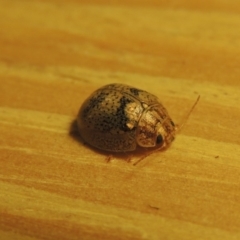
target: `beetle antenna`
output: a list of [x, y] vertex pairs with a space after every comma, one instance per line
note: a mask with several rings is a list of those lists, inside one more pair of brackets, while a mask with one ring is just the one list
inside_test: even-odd
[[195, 102], [188, 113], [187, 114], [183, 119], [182, 123], [181, 124], [176, 126], [176, 132], [180, 132], [181, 131], [183, 127], [186, 123], [189, 117], [193, 111], [200, 99], [200, 95], [199, 95], [196, 100]]
[[160, 150], [158, 149], [153, 151], [152, 151], [147, 154], [146, 154], [140, 158], [134, 163], [133, 162], [133, 166], [135, 166], [144, 159], [153, 153], [157, 152], [158, 151]]
[[[187, 114], [183, 119], [182, 123], [179, 125], [177, 125], [175, 126], [176, 132], [180, 132], [181, 131], [183, 127], [186, 123], [189, 117], [193, 111], [200, 99], [200, 95], [199, 95], [196, 100], [195, 102], [188, 113]], [[133, 165], [135, 166], [144, 159], [150, 155], [160, 150], [158, 149], [156, 149], [152, 151], [147, 154], [146, 154], [135, 162]]]

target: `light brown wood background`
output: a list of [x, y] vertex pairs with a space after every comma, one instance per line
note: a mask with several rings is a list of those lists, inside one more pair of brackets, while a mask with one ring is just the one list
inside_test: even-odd
[[[32, 1], [0, 0], [0, 195], [0, 239], [28, 240], [37, 239], [89, 240], [136, 239], [152, 240], [169, 239], [240, 239], [240, 31], [240, 0], [205, 1], [181, 0], [160, 1], [154, 0], [110, 0]], [[125, 83], [147, 90], [159, 97], [176, 123], [180, 123], [200, 94], [201, 99], [184, 128], [167, 151], [154, 153], [136, 166], [132, 164], [142, 155], [135, 152], [131, 157], [131, 162], [126, 161], [129, 156], [114, 156], [110, 162], [105, 161], [108, 155], [90, 148], [77, 139], [76, 134], [71, 126], [81, 104], [90, 93], [102, 85], [114, 82]]]

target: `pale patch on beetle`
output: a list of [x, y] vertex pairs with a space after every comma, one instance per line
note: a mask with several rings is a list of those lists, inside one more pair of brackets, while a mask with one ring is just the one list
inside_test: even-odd
[[122, 84], [109, 84], [97, 90], [81, 105], [77, 119], [78, 128], [81, 136], [88, 144], [99, 149], [111, 152], [130, 152], [136, 150], [137, 146], [144, 148], [152, 148], [156, 147], [160, 149], [168, 147], [174, 139], [178, 128], [173, 122], [164, 106], [159, 101], [157, 97], [145, 91]]
[[141, 115], [141, 106], [139, 106], [139, 104], [135, 102], [130, 102], [132, 103], [128, 103], [125, 107], [125, 110], [124, 110], [126, 117], [127, 115], [128, 121], [126, 124], [127, 126], [131, 131], [135, 126], [135, 122], [136, 124], [137, 120], [138, 122]]

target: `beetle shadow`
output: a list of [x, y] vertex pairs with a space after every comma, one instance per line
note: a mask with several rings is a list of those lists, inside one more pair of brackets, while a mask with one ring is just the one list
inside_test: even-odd
[[84, 141], [81, 136], [79, 132], [76, 119], [75, 119], [71, 122], [69, 132], [70, 137], [79, 143], [80, 143], [85, 147], [98, 154], [100, 154], [104, 156], [106, 160], [106, 162], [108, 162], [114, 159], [121, 160], [123, 160], [127, 162], [131, 162], [132, 158], [137, 159], [133, 165], [137, 165], [138, 163], [139, 162], [146, 158], [153, 153], [166, 151], [164, 150], [166, 149], [160, 149], [156, 147], [154, 148], [148, 149], [150, 148], [144, 148], [137, 146], [136, 150], [131, 152], [121, 152], [123, 153], [110, 152], [98, 149], [91, 146]]
[[75, 118], [71, 123], [70, 125], [69, 132], [70, 137], [79, 143], [82, 143], [82, 145], [85, 145], [85, 143], [81, 137], [78, 130], [77, 124], [77, 120]]

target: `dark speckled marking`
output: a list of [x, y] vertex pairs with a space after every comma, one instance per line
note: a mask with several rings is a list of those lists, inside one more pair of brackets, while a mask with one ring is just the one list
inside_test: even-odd
[[128, 119], [125, 115], [125, 108], [127, 104], [131, 102], [131, 100], [124, 96], [123, 96], [119, 99], [115, 99], [115, 106], [118, 105], [119, 105], [119, 107], [115, 109], [114, 108], [109, 111], [104, 111], [104, 109], [98, 109], [98, 120], [95, 125], [96, 130], [97, 129], [101, 129], [102, 132], [108, 132], [112, 130], [121, 130], [125, 132], [129, 130], [127, 126]]
[[103, 91], [105, 90], [94, 93], [89, 99], [88, 103], [83, 110], [83, 117], [88, 128], [92, 128], [102, 132], [119, 131], [124, 131], [124, 132], [132, 130], [127, 127], [127, 123], [130, 121], [126, 115], [125, 110], [127, 105], [135, 100], [127, 96], [118, 93], [113, 91], [109, 93], [109, 91]]
[[89, 101], [89, 103], [84, 110], [84, 115], [87, 116], [88, 112], [92, 110], [93, 109], [97, 108], [97, 106], [103, 102], [106, 98], [108, 95], [109, 94], [105, 92], [101, 92], [101, 93], [96, 96], [97, 97], [92, 97]]
[[139, 90], [135, 88], [131, 88], [129, 89], [132, 94], [136, 96], [140, 95], [139, 94]]

